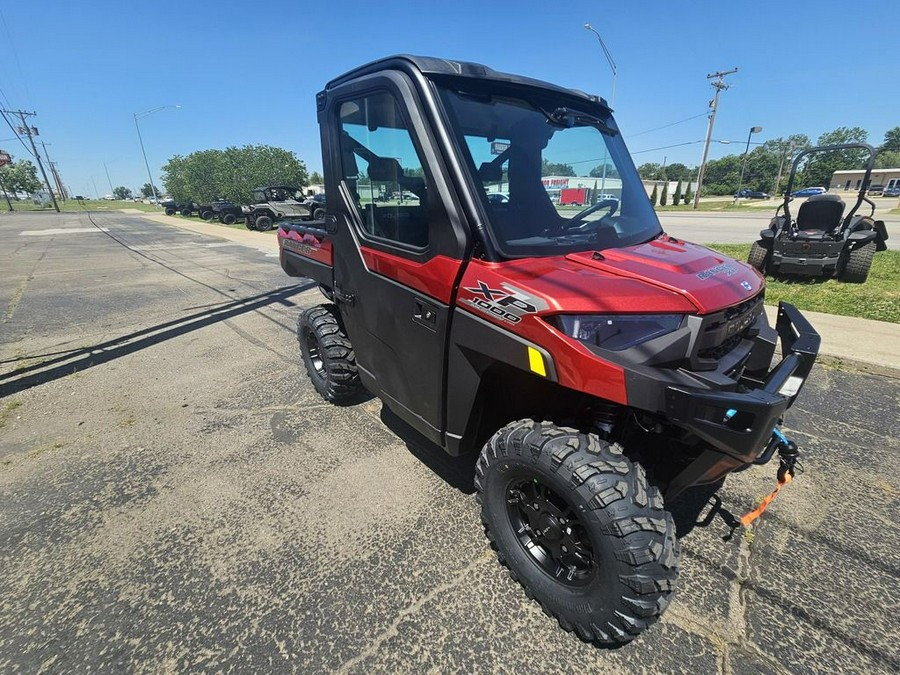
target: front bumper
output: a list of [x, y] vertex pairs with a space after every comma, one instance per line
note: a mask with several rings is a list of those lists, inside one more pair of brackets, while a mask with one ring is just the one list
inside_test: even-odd
[[[770, 370], [758, 370], [742, 374], [732, 391], [671, 384], [664, 389], [665, 415], [670, 421], [707, 442], [717, 450], [744, 464], [754, 462], [764, 450], [785, 410], [792, 405], [811, 370], [820, 347], [820, 336], [800, 312], [792, 305], [782, 302], [779, 306], [775, 330], [781, 342], [782, 358], [779, 364]], [[765, 349], [765, 335], [759, 334], [760, 348]]]

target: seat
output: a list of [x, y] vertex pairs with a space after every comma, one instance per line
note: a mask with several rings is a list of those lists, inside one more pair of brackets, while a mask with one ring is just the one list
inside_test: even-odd
[[845, 205], [844, 201], [837, 195], [823, 194], [810, 197], [800, 207], [797, 218], [796, 225], [798, 231], [795, 238], [806, 241], [821, 241], [832, 236], [839, 229]]

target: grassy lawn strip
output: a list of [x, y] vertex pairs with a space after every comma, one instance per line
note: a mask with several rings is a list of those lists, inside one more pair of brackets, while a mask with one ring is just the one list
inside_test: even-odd
[[[125, 208], [151, 212], [163, 213], [162, 209], [156, 205], [130, 201], [106, 200], [84, 200], [80, 203], [72, 198], [64, 202], [60, 199], [58, 202], [61, 212], [80, 212], [84, 210], [115, 211]], [[52, 205], [48, 208], [41, 207], [29, 201], [12, 201], [14, 211], [37, 211], [50, 213], [55, 212]], [[0, 195], [0, 211], [6, 211], [8, 207]]]
[[[900, 250], [886, 250], [875, 254], [868, 280], [863, 284], [844, 283], [837, 280], [802, 279], [778, 280], [767, 276], [766, 304], [775, 305], [782, 300], [792, 303], [800, 309], [846, 316], [850, 316], [896, 323], [900, 323]], [[738, 260], [746, 261], [751, 244], [713, 244], [705, 245]]]

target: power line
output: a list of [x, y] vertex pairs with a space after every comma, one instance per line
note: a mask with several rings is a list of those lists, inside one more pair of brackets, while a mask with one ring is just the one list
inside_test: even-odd
[[657, 127], [633, 134], [627, 136], [629, 139], [638, 136], [674, 126], [689, 121], [708, 115], [707, 110], [705, 112], [674, 122]]

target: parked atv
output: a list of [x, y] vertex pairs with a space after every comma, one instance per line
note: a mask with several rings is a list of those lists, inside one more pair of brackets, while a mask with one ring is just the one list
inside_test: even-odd
[[270, 230], [275, 222], [283, 218], [299, 218], [305, 220], [312, 220], [315, 207], [304, 202], [305, 198], [298, 188], [290, 186], [270, 186], [254, 189], [253, 194], [253, 204], [243, 208], [242, 212], [248, 229], [264, 231]]
[[[875, 252], [886, 250], [887, 231], [884, 221], [874, 220], [875, 204], [866, 195], [876, 154], [875, 149], [868, 144], [846, 144], [816, 147], [799, 154], [793, 163], [784, 202], [778, 209], [768, 228], [760, 233], [760, 239], [752, 245], [747, 262], [762, 273], [777, 276], [836, 277], [842, 281], [856, 283], [866, 282]], [[854, 149], [866, 150], [869, 154], [865, 172], [854, 206], [844, 215], [846, 205], [839, 195], [831, 194], [820, 194], [809, 197], [800, 207], [795, 221], [790, 214], [791, 192], [797, 170], [803, 158], [814, 153]], [[872, 208], [868, 215], [857, 214], [864, 201]]]
[[[455, 455], [479, 453], [473, 476], [485, 531], [501, 563], [563, 628], [604, 646], [627, 643], [658, 619], [671, 599], [678, 571], [679, 545], [669, 504], [693, 485], [718, 486], [730, 472], [769, 461], [778, 452], [784, 474], [792, 473], [797, 448], [777, 430], [809, 374], [819, 349], [819, 336], [796, 308], [781, 302], [775, 329], [769, 326], [763, 309], [764, 279], [748, 265], [664, 234], [605, 100], [471, 63], [398, 55], [365, 65], [329, 82], [317, 96], [328, 208], [323, 222], [285, 221], [279, 224], [280, 263], [288, 275], [315, 279], [329, 302], [304, 310], [297, 325], [301, 356], [313, 386], [327, 402], [351, 402], [367, 389], [422, 440]], [[556, 211], [541, 181], [542, 164], [591, 161], [610, 156], [622, 183], [621, 196], [593, 204], [572, 215]], [[508, 182], [508, 201], [490, 200], [486, 190], [504, 177]], [[384, 203], [380, 196], [400, 192], [416, 197], [401, 203]], [[783, 359], [769, 369], [780, 335]]]
[[163, 208], [166, 215], [172, 216], [178, 213], [184, 216], [190, 216], [198, 210], [198, 205], [191, 202], [179, 202], [173, 199], [161, 201], [159, 205]]
[[242, 207], [227, 200], [216, 200], [210, 204], [213, 219], [218, 219], [220, 223], [227, 225], [234, 224], [244, 216]]

